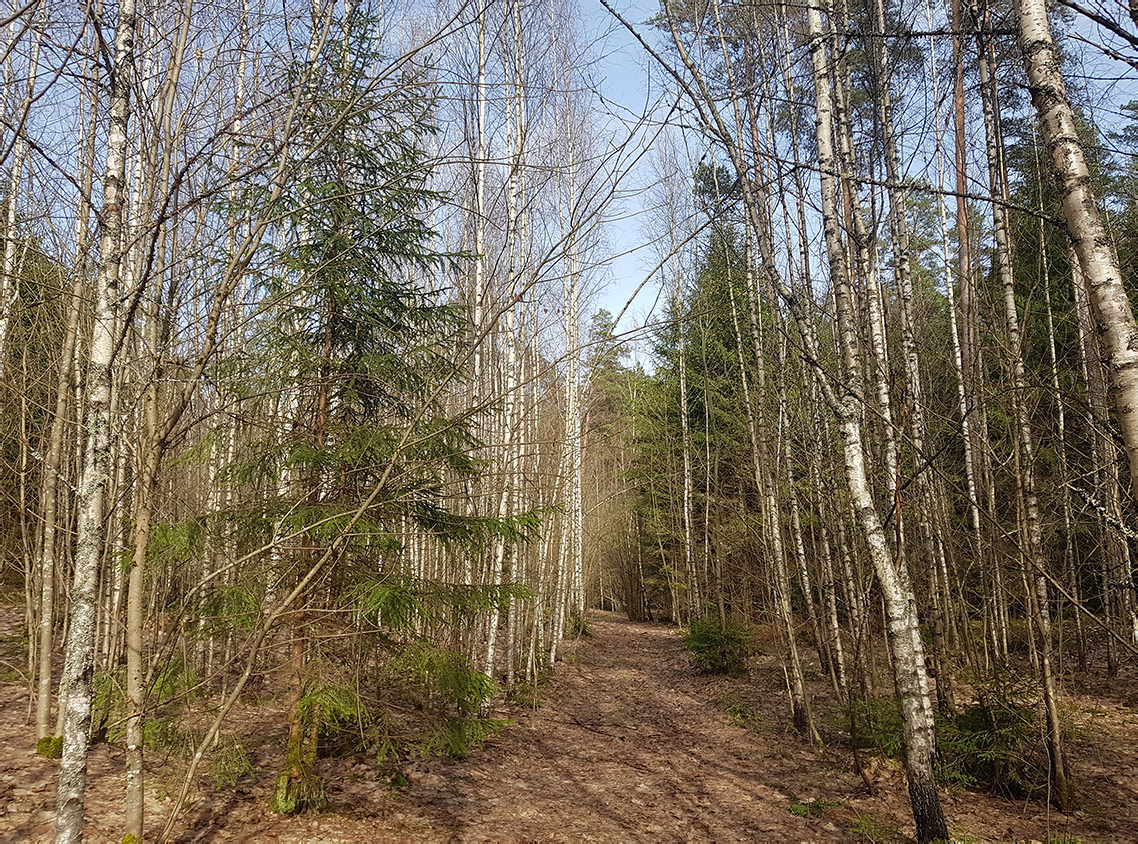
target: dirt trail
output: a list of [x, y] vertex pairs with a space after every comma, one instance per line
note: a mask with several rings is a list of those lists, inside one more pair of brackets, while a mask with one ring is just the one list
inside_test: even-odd
[[[438, 833], [449, 832], [464, 840], [673, 841], [819, 841], [848, 840], [848, 834], [830, 820], [798, 818], [789, 812], [794, 801], [786, 786], [805, 761], [792, 751], [801, 744], [795, 739], [772, 755], [778, 736], [761, 737], [728, 723], [723, 711], [707, 700], [705, 683], [693, 675], [674, 629], [601, 620], [593, 622], [594, 638], [581, 643], [578, 658], [560, 669], [542, 707], [522, 716], [518, 724], [492, 746], [464, 764], [445, 763], [413, 779], [413, 797]], [[827, 799], [834, 799], [834, 782], [826, 782]], [[819, 796], [804, 790], [793, 797], [804, 799]]]
[[[408, 788], [393, 793], [370, 759], [325, 760], [330, 812], [293, 818], [272, 815], [265, 809], [282, 741], [272, 735], [277, 713], [247, 711], [238, 731], [262, 738], [256, 776], [243, 779], [236, 789], [213, 791], [207, 786], [179, 823], [182, 841], [378, 842], [591, 841], [615, 842], [746, 841], [750, 842], [903, 841], [908, 813], [903, 776], [889, 765], [875, 773], [879, 793], [871, 798], [841, 750], [830, 750], [824, 760], [787, 728], [781, 670], [776, 658], [765, 657], [749, 678], [710, 679], [692, 673], [675, 629], [629, 623], [607, 614], [592, 623], [593, 636], [566, 648], [568, 658], [541, 693], [541, 707], [504, 712], [514, 723], [464, 760], [424, 759], [407, 766]], [[1138, 841], [1138, 770], [1131, 766], [1138, 737], [1138, 717], [1125, 705], [1111, 724], [1122, 723], [1128, 732], [1112, 745], [1111, 794], [1092, 789], [1099, 809], [1067, 818], [1046, 815], [1045, 807], [962, 793], [945, 794], [953, 833], [966, 841], [1046, 840], [1047, 833], [1077, 835], [1084, 841]], [[26, 753], [27, 733], [22, 724], [26, 699], [15, 685], [5, 685], [0, 703], [0, 745], [13, 750], [0, 759], [0, 840], [50, 840], [55, 765]], [[93, 752], [89, 841], [117, 841], [121, 823], [121, 753], [103, 744]], [[753, 702], [757, 730], [734, 725], [722, 707], [724, 697], [743, 693]], [[159, 824], [167, 803], [160, 799], [162, 777], [174, 774], [151, 758], [149, 828]]]

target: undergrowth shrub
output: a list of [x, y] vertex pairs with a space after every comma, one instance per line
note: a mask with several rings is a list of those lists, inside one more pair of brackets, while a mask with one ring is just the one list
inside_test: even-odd
[[[118, 668], [113, 670], [95, 671], [93, 676], [92, 717], [92, 738], [94, 742], [105, 740], [115, 741], [121, 735], [125, 710], [125, 669]], [[118, 729], [112, 728], [108, 735], [108, 724], [118, 724]]]
[[384, 693], [409, 704], [421, 714], [416, 723], [406, 724], [415, 738], [403, 742], [389, 741], [380, 745], [381, 756], [393, 751], [411, 752], [420, 755], [444, 754], [457, 758], [465, 757], [469, 750], [505, 726], [505, 721], [485, 717], [483, 710], [498, 688], [493, 679], [478, 670], [465, 655], [446, 649], [417, 643], [404, 648], [386, 667], [387, 682]]
[[235, 737], [227, 736], [219, 742], [217, 746], [212, 752], [209, 770], [210, 777], [217, 789], [232, 788], [242, 777], [254, 774], [255, 770], [251, 760], [241, 743]]
[[392, 688], [398, 689], [424, 710], [441, 714], [452, 711], [461, 715], [476, 715], [496, 691], [497, 686], [493, 679], [476, 669], [471, 660], [461, 653], [424, 644], [414, 644], [407, 647], [387, 665], [387, 672]]
[[335, 665], [311, 662], [306, 669], [310, 675], [295, 713], [304, 734], [317, 736], [315, 744], [317, 757], [343, 756], [363, 752], [373, 753], [380, 765], [396, 766], [400, 760], [410, 756], [448, 755], [459, 759], [507, 723], [483, 716], [484, 707], [497, 690], [497, 685], [463, 654], [421, 643], [400, 646], [385, 663], [375, 695], [363, 696]]
[[843, 710], [847, 725], [850, 730], [851, 740], [859, 749], [875, 750], [887, 757], [896, 758], [903, 756], [905, 746], [901, 713], [897, 701], [892, 698], [869, 698], [854, 700]]
[[[198, 699], [203, 686], [201, 677], [193, 665], [176, 655], [156, 671], [147, 695], [147, 712], [142, 723], [143, 747], [166, 760], [174, 759], [188, 762], [204, 737], [204, 732], [189, 726], [189, 704]], [[95, 672], [93, 706], [96, 738], [113, 743], [124, 742], [126, 729], [125, 672], [120, 668], [111, 671]], [[233, 735], [220, 736], [208, 753], [210, 776], [218, 788], [234, 785], [240, 777], [254, 773], [252, 764], [242, 745]], [[61, 752], [62, 738], [48, 737], [37, 744], [37, 751], [56, 759]]]
[[177, 718], [170, 716], [152, 716], [143, 720], [143, 743], [146, 748], [166, 754], [172, 754], [181, 758], [190, 758], [200, 737], [183, 727]]
[[1040, 706], [1034, 678], [1006, 675], [988, 678], [975, 684], [975, 700], [954, 717], [938, 720], [938, 746], [942, 759], [940, 772], [944, 781], [975, 789], [981, 788], [1010, 797], [1031, 797], [1046, 794], [1048, 765], [1040, 734]]
[[[177, 722], [178, 707], [197, 698], [202, 681], [195, 668], [179, 657], [173, 657], [156, 671], [147, 695], [147, 706], [150, 711], [144, 720], [143, 733], [144, 744], [149, 747], [183, 754], [185, 744], [193, 739], [180, 734]], [[92, 707], [95, 726], [94, 733], [96, 739], [117, 743], [125, 739], [126, 720], [125, 683], [125, 669], [120, 667], [112, 671], [95, 671]]]
[[742, 674], [746, 668], [746, 661], [752, 650], [752, 635], [746, 627], [732, 621], [723, 626], [712, 620], [705, 619], [693, 622], [684, 640], [684, 645], [694, 666], [702, 673], [713, 674]]
[[506, 721], [484, 718], [474, 718], [450, 715], [436, 719], [429, 734], [421, 746], [419, 752], [424, 755], [445, 755], [458, 759], [466, 758], [470, 750], [483, 742], [506, 726]]
[[544, 690], [548, 683], [549, 677], [548, 671], [537, 672], [533, 680], [518, 683], [511, 688], [508, 693], [508, 698], [514, 705], [536, 710], [542, 706]]
[[[1045, 796], [1048, 782], [1048, 763], [1041, 730], [1041, 706], [1034, 677], [1014, 675], [1006, 671], [1001, 675], [982, 678], [973, 682], [974, 700], [952, 717], [936, 715], [936, 731], [939, 760], [937, 774], [943, 784], [984, 791], [1016, 798]], [[900, 710], [894, 698], [855, 701], [844, 711], [853, 741], [858, 748], [875, 750], [888, 757], [902, 758], [905, 747]]]
[[[318, 756], [327, 757], [346, 755], [365, 748], [376, 728], [381, 726], [381, 719], [368, 708], [353, 687], [336, 679], [328, 679], [334, 675], [329, 673], [308, 682], [297, 705], [296, 716], [303, 731], [316, 732]], [[309, 670], [314, 672], [320, 667], [310, 664]]]
[[161, 706], [176, 700], [189, 701], [197, 697], [201, 687], [202, 679], [195, 668], [180, 657], [174, 657], [160, 670], [156, 673], [150, 692], [150, 698], [154, 705]]

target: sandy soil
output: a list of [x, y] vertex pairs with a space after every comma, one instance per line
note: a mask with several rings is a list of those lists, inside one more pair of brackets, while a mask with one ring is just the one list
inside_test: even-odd
[[[592, 624], [593, 636], [567, 648], [568, 658], [541, 693], [541, 706], [503, 711], [514, 723], [464, 760], [422, 759], [404, 768], [410, 786], [395, 792], [368, 758], [323, 761], [331, 807], [323, 814], [290, 818], [273, 815], [265, 809], [283, 741], [283, 714], [268, 703], [234, 713], [234, 725], [255, 762], [256, 774], [240, 781], [236, 789], [216, 790], [206, 783], [179, 822], [179, 841], [376, 842], [414, 841], [435, 842], [905, 841], [911, 834], [904, 777], [894, 764], [874, 765], [875, 796], [870, 796], [843, 749], [830, 747], [822, 757], [787, 728], [783, 675], [776, 659], [762, 656], [748, 678], [705, 678], [692, 672], [673, 628], [625, 622], [615, 615], [600, 615]], [[1131, 694], [1113, 697], [1068, 697], [1084, 709], [1072, 755], [1081, 796], [1080, 810], [1064, 817], [1035, 802], [1021, 803], [965, 792], [943, 792], [953, 836], [960, 841], [1035, 841], [1138, 842], [1138, 709]], [[0, 692], [0, 841], [50, 841], [56, 765], [31, 753], [25, 689], [10, 682]], [[121, 832], [121, 750], [103, 744], [92, 751], [88, 835], [90, 841], [118, 842]], [[153, 756], [148, 761], [148, 828], [156, 831], [167, 808], [179, 765]], [[757, 715], [746, 728], [724, 711], [724, 703], [745, 701]]]

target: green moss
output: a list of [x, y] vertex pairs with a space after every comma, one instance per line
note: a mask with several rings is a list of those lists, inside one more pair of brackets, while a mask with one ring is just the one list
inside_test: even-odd
[[46, 736], [37, 740], [36, 747], [36, 754], [43, 757], [53, 759], [58, 759], [62, 757], [63, 738], [60, 736]]
[[873, 844], [898, 844], [911, 841], [894, 825], [877, 821], [865, 813], [859, 813], [850, 827], [852, 833]]
[[833, 802], [820, 799], [814, 799], [806, 801], [800, 801], [792, 796], [790, 800], [789, 812], [797, 817], [812, 818], [821, 818], [827, 808], [835, 807], [841, 805], [839, 802]]
[[736, 692], [729, 692], [722, 700], [721, 704], [725, 712], [730, 718], [733, 725], [741, 727], [755, 733], [763, 733], [769, 726], [763, 716], [751, 705], [747, 702]]
[[270, 810], [283, 814], [295, 814], [320, 811], [328, 806], [323, 781], [314, 771], [319, 745], [319, 736], [322, 711], [319, 701], [302, 696], [290, 716], [290, 736], [285, 766], [276, 779], [270, 805]]
[[319, 812], [326, 808], [328, 803], [321, 778], [310, 772], [295, 767], [282, 771], [277, 777], [270, 803], [270, 810], [277, 813], [290, 815], [308, 812]]

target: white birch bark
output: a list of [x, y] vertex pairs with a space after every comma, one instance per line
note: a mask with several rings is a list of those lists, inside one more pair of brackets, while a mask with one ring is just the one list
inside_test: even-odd
[[124, 187], [136, 18], [134, 0], [122, 0], [119, 6], [110, 83], [109, 127], [101, 220], [100, 267], [95, 291], [94, 328], [87, 363], [87, 401], [85, 430], [88, 442], [79, 488], [79, 519], [72, 592], [71, 622], [62, 683], [64, 715], [63, 752], [57, 791], [56, 839], [60, 842], [76, 842], [82, 839], [89, 723], [91, 717], [96, 598], [99, 566], [105, 541], [104, 498], [109, 480], [110, 456], [110, 401], [119, 306], [119, 287], [122, 259], [121, 233], [123, 220]]
[[838, 417], [851, 504], [864, 534], [885, 603], [896, 686], [901, 705], [910, 796], [919, 842], [948, 838], [948, 833], [933, 774], [935, 747], [932, 708], [914, 597], [904, 569], [898, 567], [888, 547], [886, 536], [869, 486], [858, 412], [862, 382], [854, 333], [846, 258], [840, 236], [832, 129], [833, 114], [829, 63], [819, 9], [811, 6], [807, 14], [815, 84], [817, 141], [821, 185], [823, 222], [835, 297], [840, 348], [845, 367], [845, 382], [835, 411]]
[[[523, 69], [524, 57], [519, 2], [511, 3], [512, 35], [512, 62], [507, 62], [507, 76], [513, 66], [512, 91], [507, 91], [507, 140], [511, 150], [507, 180], [507, 282], [503, 316], [506, 345], [506, 358], [500, 428], [502, 432], [503, 475], [497, 510], [498, 519], [506, 519], [514, 510], [518, 496], [517, 479], [520, 459], [518, 437], [520, 383], [517, 326], [517, 313], [525, 264], [525, 234], [526, 216], [524, 210], [522, 180], [525, 163], [524, 152], [525, 122]], [[489, 616], [486, 658], [487, 674], [495, 677], [498, 630], [500, 622], [500, 606], [496, 601]], [[509, 549], [504, 538], [500, 536], [495, 541], [491, 577], [494, 587], [502, 586], [509, 550], [515, 551], [510, 559], [517, 560], [516, 549]], [[511, 655], [506, 669], [507, 683], [511, 681], [514, 669]], [[512, 599], [507, 613], [510, 621], [514, 618]]]
[[[1095, 336], [1093, 315], [1087, 286], [1072, 245], [1069, 254], [1080, 350], [1080, 367], [1086, 392], [1088, 409], [1087, 420], [1094, 442], [1091, 452], [1091, 462], [1096, 492], [1101, 499], [1095, 503], [1101, 540], [1100, 569], [1102, 612], [1107, 627], [1120, 623], [1125, 616], [1119, 585], [1130, 582], [1124, 573], [1128, 567], [1128, 552], [1126, 540], [1119, 535], [1115, 525], [1122, 524], [1116, 445], [1109, 433], [1110, 426], [1106, 379], [1099, 344]], [[1108, 638], [1106, 648], [1108, 673], [1114, 674], [1118, 668], [1113, 642]]]
[[1133, 496], [1138, 496], [1138, 326], [1122, 281], [1116, 249], [1105, 227], [1091, 184], [1091, 179], [1061, 72], [1060, 56], [1053, 39], [1044, 0], [1016, 0], [1020, 46], [1034, 104], [1054, 175], [1060, 189], [1062, 209], [1068, 232], [1086, 282], [1104, 350], [1109, 363], [1114, 400], [1125, 450], [1129, 460]]
[[[939, 576], [947, 571], [942, 554], [938, 557], [940, 546], [934, 542], [935, 518], [938, 509], [934, 500], [937, 491], [924, 467], [926, 432], [921, 365], [917, 339], [913, 284], [910, 269], [910, 239], [906, 192], [899, 187], [891, 187], [889, 213], [894, 251], [894, 277], [898, 292], [901, 329], [901, 342], [911, 411], [910, 436], [917, 463], [915, 482], [918, 516], [915, 521], [924, 549], [934, 614], [932, 652], [936, 665], [938, 707], [949, 713], [954, 707], [951, 674], [947, 664], [944, 638], [949, 588], [946, 577]], [[894, 186], [902, 183], [899, 144], [894, 119], [892, 92], [892, 58], [889, 46], [883, 40], [875, 45], [880, 95], [879, 110], [881, 118], [887, 176]], [[883, 32], [887, 29], [883, 0], [875, 0], [874, 9], [877, 28]], [[898, 525], [902, 524], [904, 510], [902, 493], [898, 489], [893, 495]]]

